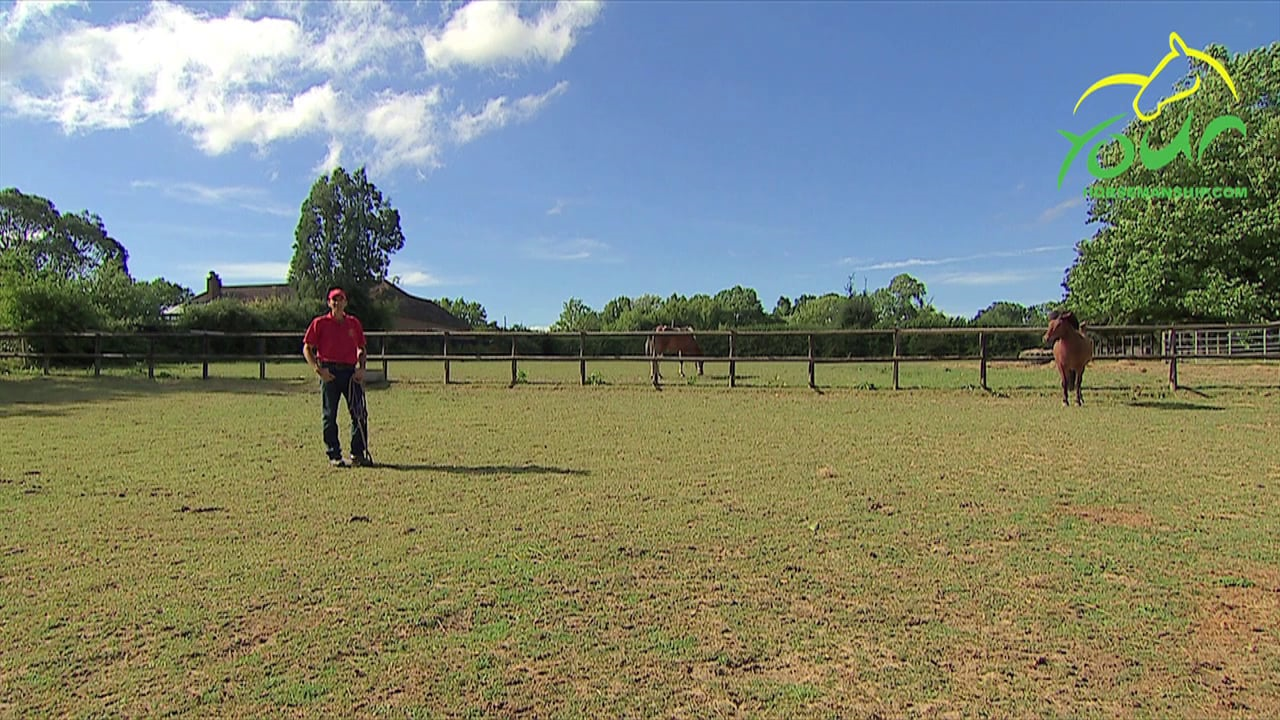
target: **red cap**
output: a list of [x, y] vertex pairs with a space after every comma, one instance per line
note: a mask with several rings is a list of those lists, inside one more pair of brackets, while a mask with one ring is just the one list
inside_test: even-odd
[[328, 299], [332, 300], [336, 297], [341, 297], [345, 299], [346, 297], [345, 293], [340, 289], [335, 288], [328, 293]]

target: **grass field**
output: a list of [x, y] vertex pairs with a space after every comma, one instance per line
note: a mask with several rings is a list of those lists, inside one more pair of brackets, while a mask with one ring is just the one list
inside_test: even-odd
[[204, 382], [199, 367], [163, 367], [153, 383], [131, 371], [0, 376], [0, 715], [19, 717], [1174, 717], [1280, 717], [1280, 366], [1183, 362], [1179, 378], [1189, 389], [1170, 392], [1162, 363], [1100, 362], [1086, 374], [1085, 407], [1063, 407], [1049, 366], [992, 365], [989, 392], [977, 390], [977, 363], [902, 365], [902, 391], [892, 391], [888, 366], [818, 366], [819, 393], [808, 389], [805, 365], [739, 364], [740, 387], [729, 389], [723, 363], [689, 384], [666, 362], [664, 390], [651, 388], [644, 363], [588, 364], [603, 384], [579, 388], [577, 363], [528, 363], [525, 383], [509, 389], [510, 363], [455, 363], [450, 387], [439, 364], [392, 363], [392, 386], [369, 393], [374, 468], [332, 469], [323, 460], [317, 388], [299, 361], [257, 380], [257, 364], [215, 365]]

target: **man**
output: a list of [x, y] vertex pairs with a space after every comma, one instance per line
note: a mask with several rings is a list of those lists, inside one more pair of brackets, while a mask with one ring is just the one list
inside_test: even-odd
[[354, 407], [352, 393], [362, 393], [366, 362], [366, 341], [361, 322], [354, 316], [346, 313], [347, 296], [341, 287], [332, 287], [327, 294], [330, 313], [315, 317], [304, 334], [303, 355], [312, 369], [321, 378], [323, 411], [323, 437], [330, 464], [336, 468], [344, 465], [337, 421], [337, 414], [341, 398], [345, 398], [352, 421], [351, 444], [351, 465], [370, 465], [365, 439], [360, 426], [365, 418], [358, 418]]

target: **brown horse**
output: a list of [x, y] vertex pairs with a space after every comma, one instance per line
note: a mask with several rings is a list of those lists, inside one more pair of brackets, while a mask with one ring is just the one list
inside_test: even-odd
[[[702, 356], [703, 352], [695, 337], [691, 326], [675, 326], [659, 325], [654, 330], [660, 334], [651, 335], [646, 339], [645, 354], [651, 357], [661, 356], [675, 352], [680, 358], [680, 375], [684, 378], [683, 363], [683, 355]], [[697, 359], [696, 363], [698, 375], [704, 375], [704, 361]], [[690, 334], [664, 334], [662, 333], [685, 332]]]
[[1074, 388], [1078, 406], [1083, 406], [1083, 401], [1081, 388], [1083, 373], [1086, 366], [1093, 358], [1094, 345], [1092, 340], [1081, 331], [1081, 324], [1071, 311], [1060, 313], [1055, 311], [1050, 314], [1048, 329], [1044, 337], [1044, 342], [1052, 342], [1055, 361], [1061, 378], [1064, 406], [1069, 406], [1069, 391]]

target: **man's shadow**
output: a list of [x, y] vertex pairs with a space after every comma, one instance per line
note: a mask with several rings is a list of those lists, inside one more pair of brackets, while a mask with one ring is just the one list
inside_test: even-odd
[[411, 464], [378, 462], [369, 467], [402, 471], [429, 471], [468, 475], [548, 474], [584, 476], [590, 474], [585, 470], [535, 465], [512, 465], [508, 466], [490, 465], [471, 466], [461, 465], [433, 464]]

